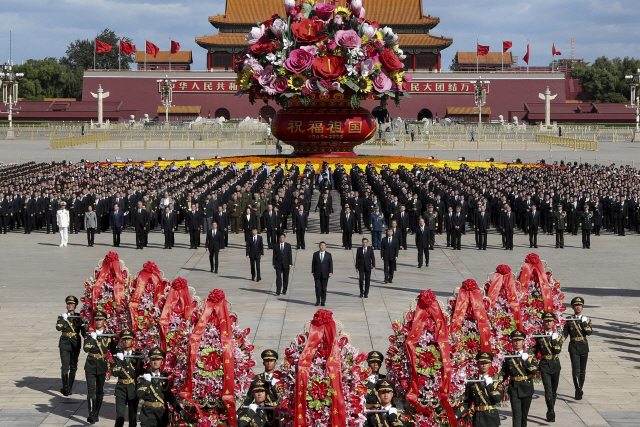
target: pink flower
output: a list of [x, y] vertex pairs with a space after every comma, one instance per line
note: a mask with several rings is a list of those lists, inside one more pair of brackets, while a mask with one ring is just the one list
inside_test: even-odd
[[[362, 43], [362, 39], [357, 35], [356, 31], [352, 30], [338, 30], [335, 35], [335, 41], [339, 44], [346, 48], [356, 48], [360, 47]], [[356, 0], [354, 1], [360, 1]]]
[[412, 81], [412, 75], [410, 74], [404, 74], [403, 77], [404, 81], [408, 82]]
[[270, 28], [273, 34], [277, 37], [281, 39], [282, 39], [282, 33], [286, 32], [288, 28], [287, 24], [283, 19], [279, 18], [275, 19], [271, 27]]
[[341, 86], [339, 82], [332, 82], [331, 85], [331, 89], [337, 91], [339, 90]]
[[380, 75], [374, 78], [372, 82], [374, 90], [379, 93], [384, 93], [390, 90], [392, 86], [392, 82], [384, 69], [380, 74]]
[[382, 49], [384, 46], [384, 42], [381, 40], [376, 39], [374, 42], [374, 46], [378, 49]]
[[302, 46], [299, 48], [310, 53], [316, 57], [319, 52], [319, 50], [317, 46], [315, 45], [305, 45], [307, 46]]
[[276, 81], [275, 86], [274, 86], [277, 93], [283, 93], [287, 90], [288, 86], [287, 79], [283, 77], [281, 77]]
[[265, 35], [266, 29], [264, 25], [260, 25], [260, 27], [253, 27], [251, 30], [245, 37], [246, 40], [249, 45], [253, 45]]
[[362, 31], [363, 35], [365, 35], [370, 39], [372, 39], [375, 35], [377, 30], [374, 26], [367, 23], [362, 24]]
[[291, 52], [289, 56], [285, 62], [284, 67], [289, 71], [293, 73], [301, 73], [309, 69], [313, 64], [315, 56], [305, 50], [301, 49], [296, 49]]
[[295, 0], [284, 0], [284, 5], [287, 15], [291, 14], [292, 10], [295, 9], [296, 5], [295, 4]]
[[310, 90], [312, 93], [315, 92], [319, 92], [320, 90], [317, 84], [319, 80], [320, 79], [316, 77], [312, 77], [308, 79], [307, 80], [305, 84], [306, 88]]
[[335, 15], [333, 19], [333, 23], [334, 23], [339, 26], [342, 25], [343, 21], [343, 19], [342, 15], [338, 14], [336, 15]]
[[350, 8], [353, 14], [359, 16], [362, 8], [362, 0], [352, 0], [350, 6]]
[[333, 12], [336, 8], [336, 6], [329, 3], [316, 3], [314, 7], [314, 9], [318, 15], [319, 18], [324, 20], [328, 20], [331, 16]]
[[259, 74], [258, 79], [259, 84], [265, 88], [269, 88], [273, 89], [276, 81], [276, 76], [273, 70], [273, 65], [269, 65]]
[[335, 50], [337, 46], [337, 45], [336, 41], [332, 40], [331, 39], [328, 43], [328, 49], [331, 50]]

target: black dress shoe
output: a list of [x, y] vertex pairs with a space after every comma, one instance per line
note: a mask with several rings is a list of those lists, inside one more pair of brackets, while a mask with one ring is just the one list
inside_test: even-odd
[[364, 298], [368, 298], [368, 294], [366, 294], [365, 293]]
[[538, 246], [536, 245], [534, 245], [534, 248], [538, 248]]
[[[363, 298], [364, 295], [361, 293], [359, 296], [359, 298]], [[385, 282], [386, 284], [386, 281]]]
[[[321, 303], [321, 307], [322, 305], [324, 308], [325, 304], [326, 303]], [[325, 233], [328, 234], [330, 233]]]
[[319, 306], [321, 304], [317, 302], [316, 301], [315, 306]]
[[425, 267], [429, 267], [429, 264], [426, 264]]
[[[385, 279], [384, 282], [386, 284], [389, 282]], [[361, 296], [362, 298], [362, 295]]]
[[259, 276], [257, 279], [257, 282], [261, 281], [261, 279]]
[[280, 292], [276, 292], [276, 296], [279, 296], [280, 294]]
[[285, 295], [287, 294], [286, 290], [282, 292], [284, 296]]
[[421, 268], [422, 266], [423, 265], [418, 265], [417, 268]]

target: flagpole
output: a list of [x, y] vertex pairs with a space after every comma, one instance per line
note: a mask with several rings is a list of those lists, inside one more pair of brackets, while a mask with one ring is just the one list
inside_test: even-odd
[[[551, 70], [553, 73], [554, 69], [554, 57], [553, 48], [552, 50], [552, 55]], [[555, 41], [556, 40], [552, 39], [552, 45], [554, 48], [555, 42]]]
[[93, 54], [94, 58], [92, 59], [94, 59], [93, 63], [94, 67], [93, 68], [95, 72], [96, 68], [96, 47], [97, 49], [96, 43], [96, 39], [94, 39], [94, 56]]
[[477, 45], [476, 54], [477, 64], [476, 71], [478, 74], [479, 70], [479, 55], [478, 53], [479, 39], [477, 39]]
[[171, 58], [172, 50], [171, 41], [171, 37], [170, 40], [170, 46], [169, 53], [170, 51], [169, 64], [169, 71], [171, 71]]
[[119, 65], [119, 71], [121, 71], [121, 46], [120, 44], [119, 49], [118, 57]]
[[502, 44], [503, 42], [502, 49], [502, 72], [504, 72], [504, 39], [502, 39]]
[[146, 69], [146, 57], [147, 45], [147, 41], [145, 37], [144, 41], [145, 40], [144, 63], [144, 71], [148, 71]]
[[[527, 73], [529, 73], [529, 66], [530, 56], [528, 57], [527, 66]], [[529, 39], [527, 39], [527, 49], [528, 49], [527, 53], [529, 53]]]

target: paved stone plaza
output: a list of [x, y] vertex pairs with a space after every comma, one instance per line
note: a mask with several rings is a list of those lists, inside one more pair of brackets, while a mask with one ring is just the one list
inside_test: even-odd
[[[270, 264], [271, 251], [267, 251], [262, 266], [262, 282], [252, 282], [241, 234], [230, 236], [230, 247], [221, 253], [218, 276], [209, 272], [208, 255], [204, 249], [188, 250], [188, 234], [176, 234], [176, 248], [162, 251], [163, 238], [157, 230], [149, 235], [149, 247], [142, 251], [135, 250], [135, 235], [128, 231], [123, 233], [119, 256], [134, 275], [148, 259], [155, 262], [169, 280], [181, 275], [202, 297], [215, 288], [223, 289], [238, 315], [240, 327], [251, 329], [250, 337], [256, 348], [256, 358], [264, 348], [273, 348], [281, 353], [316, 312], [314, 287], [310, 269], [311, 257], [319, 241], [325, 240], [334, 256], [334, 277], [330, 279], [326, 308], [334, 312], [334, 318], [342, 322], [354, 345], [362, 351], [377, 350], [386, 352], [392, 321], [401, 317], [411, 301], [423, 290], [431, 288], [443, 303], [467, 277], [483, 283], [498, 264], [506, 263], [517, 271], [530, 251], [527, 236], [517, 232], [514, 251], [502, 251], [500, 237], [491, 231], [487, 251], [475, 251], [473, 233], [463, 236], [463, 250], [456, 252], [447, 249], [444, 235], [436, 237], [436, 249], [431, 252], [430, 268], [417, 269], [416, 249], [409, 236], [409, 250], [401, 251], [394, 284], [383, 284], [382, 269], [372, 276], [372, 288], [368, 299], [359, 299], [357, 277], [353, 267], [355, 252], [343, 251], [336, 214], [332, 216], [331, 235], [319, 235], [318, 214], [311, 213], [306, 250], [294, 251], [295, 264], [287, 295], [275, 296], [275, 274]], [[84, 359], [83, 352], [73, 397], [63, 397], [60, 393], [60, 366], [57, 346], [59, 334], [54, 327], [56, 316], [64, 311], [64, 299], [69, 293], [81, 297], [84, 282], [107, 252], [111, 250], [111, 233], [96, 235], [95, 247], [87, 248], [85, 234], [70, 235], [69, 247], [59, 248], [58, 236], [38, 232], [27, 236], [19, 233], [0, 236], [2, 267], [0, 278], [0, 366], [0, 426], [69, 426], [86, 425], [86, 388], [82, 366]], [[606, 426], [629, 427], [640, 425], [640, 356], [637, 328], [640, 317], [640, 275], [634, 274], [640, 236], [629, 233], [624, 238], [605, 233], [600, 237], [592, 237], [592, 250], [581, 250], [581, 236], [567, 236], [565, 250], [554, 249], [555, 237], [540, 235], [538, 254], [553, 269], [554, 277], [560, 279], [568, 301], [577, 294], [586, 298], [585, 313], [594, 324], [584, 400], [575, 402], [566, 344], [561, 357], [563, 368], [556, 411], [558, 423], [574, 426]], [[530, 425], [546, 425], [543, 389], [538, 385], [530, 416]], [[112, 380], [107, 386], [107, 394], [98, 426], [113, 426], [115, 409]], [[620, 143], [607, 148], [611, 157], [640, 160], [640, 146]], [[40, 152], [35, 141], [15, 141], [7, 147], [12, 154], [18, 151], [15, 144], [32, 143], [33, 151], [20, 151], [26, 158]], [[504, 426], [511, 424], [509, 407], [501, 409]], [[49, 152], [57, 158], [65, 152], [79, 158], [81, 150]], [[586, 152], [566, 152], [576, 158]], [[510, 154], [524, 159], [531, 153]], [[5, 151], [0, 153], [0, 160], [7, 161]], [[354, 249], [361, 238], [354, 235]], [[295, 243], [295, 236], [289, 236], [287, 241]], [[606, 154], [588, 152], [591, 157]], [[184, 157], [192, 152], [184, 149]]]

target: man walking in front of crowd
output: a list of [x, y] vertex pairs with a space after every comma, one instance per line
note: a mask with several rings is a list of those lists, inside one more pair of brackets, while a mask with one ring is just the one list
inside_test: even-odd
[[220, 250], [224, 247], [224, 243], [223, 236], [222, 232], [220, 231], [216, 222], [212, 222], [212, 229], [208, 232], [206, 242], [206, 250], [209, 251], [210, 271], [216, 274], [218, 273], [218, 269], [219, 263], [218, 259]]
[[187, 214], [189, 217], [190, 248], [191, 249], [198, 249], [200, 245], [200, 233], [203, 227], [204, 218], [203, 213], [199, 208], [198, 202], [194, 202], [192, 206], [192, 210]]
[[501, 227], [503, 231], [505, 239], [505, 250], [513, 250], [513, 241], [514, 231], [516, 226], [514, 213], [511, 210], [511, 205], [505, 203], [506, 211], [502, 213], [501, 223]]
[[431, 239], [430, 235], [432, 231], [426, 225], [424, 219], [421, 218], [419, 222], [418, 226], [415, 232], [415, 241], [418, 252], [418, 268], [422, 267], [424, 260], [425, 267], [429, 267], [429, 250]]
[[252, 279], [250, 280], [259, 282], [261, 279], [260, 265], [260, 261], [264, 254], [264, 250], [262, 236], [257, 235], [257, 228], [254, 227], [251, 231], [252, 235], [246, 243], [246, 256], [250, 261]]
[[161, 226], [162, 232], [164, 236], [165, 241], [163, 249], [171, 249], [174, 244], [174, 236], [177, 225], [176, 215], [170, 211], [170, 206], [166, 206], [164, 209], [164, 212], [161, 217]]
[[453, 215], [452, 222], [453, 229], [452, 232], [452, 250], [461, 250], [461, 240], [462, 230], [464, 226], [465, 222], [465, 218], [462, 213], [462, 207], [459, 205], [457, 205], [455, 214]]
[[355, 217], [351, 212], [351, 208], [347, 206], [343, 212], [340, 217], [340, 225], [342, 236], [343, 246], [345, 250], [352, 250], [352, 234], [354, 233], [356, 224]]
[[66, 202], [62, 201], [60, 204], [60, 208], [57, 212], [56, 217], [56, 222], [59, 229], [60, 235], [60, 247], [67, 246], [68, 242], [68, 238], [70, 222], [70, 215], [66, 208]]
[[321, 234], [329, 234], [329, 222], [330, 216], [333, 212], [332, 201], [329, 197], [329, 192], [325, 192], [318, 201], [316, 209], [320, 209], [320, 222]]
[[528, 232], [529, 236], [530, 248], [538, 248], [537, 244], [537, 240], [538, 232], [540, 228], [541, 224], [541, 215], [538, 213], [536, 204], [531, 204], [531, 210], [528, 214]]
[[97, 216], [95, 212], [93, 212], [93, 206], [89, 205], [87, 209], [88, 209], [84, 216], [84, 225], [87, 235], [87, 242], [88, 242], [87, 246], [91, 248], [94, 244], [95, 233], [98, 226], [98, 221]]
[[428, 210], [425, 216], [424, 220], [429, 229], [430, 240], [429, 247], [430, 250], [434, 250], [435, 244], [435, 236], [438, 225], [438, 214], [434, 210], [434, 208], [432, 204], [428, 205]]
[[582, 315], [584, 300], [582, 297], [575, 297], [570, 301], [575, 314], [571, 317], [566, 319], [567, 321], [562, 332], [562, 337], [563, 341], [570, 336], [569, 352], [572, 368], [572, 374], [575, 390], [575, 400], [581, 400], [583, 395], [583, 387], [585, 380], [589, 349], [587, 337], [592, 334], [592, 324], [590, 320], [587, 316]]
[[490, 227], [490, 215], [486, 211], [486, 206], [482, 205], [480, 210], [475, 212], [474, 227], [476, 235], [477, 247], [478, 250], [486, 250], [487, 242], [488, 231]]
[[583, 249], [590, 249], [590, 235], [594, 225], [593, 220], [593, 213], [589, 211], [589, 204], [585, 204], [583, 213], [582, 211], [581, 213], [579, 226], [580, 225], [582, 229], [582, 239]]
[[363, 238], [361, 247], [357, 249], [356, 256], [356, 263], [355, 268], [359, 275], [359, 280], [360, 298], [368, 298], [368, 292], [369, 294], [371, 270], [375, 270], [375, 258], [374, 251], [368, 247], [368, 238]]
[[384, 283], [393, 283], [394, 272], [396, 269], [396, 263], [399, 253], [399, 246], [398, 237], [394, 235], [392, 230], [388, 228], [386, 237], [382, 239], [380, 254], [384, 267]]
[[330, 253], [326, 251], [326, 243], [323, 241], [319, 243], [319, 250], [313, 254], [312, 263], [312, 268], [311, 272], [314, 278], [316, 297], [316, 302], [315, 306], [325, 306], [328, 281], [333, 274], [333, 266], [332, 257]]
[[303, 203], [298, 208], [298, 212], [293, 212], [292, 217], [292, 226], [296, 234], [297, 244], [296, 249], [306, 249], [305, 238], [305, 233], [307, 229], [308, 223], [308, 212], [305, 211]]
[[293, 266], [291, 245], [285, 241], [286, 237], [283, 233], [279, 237], [279, 242], [273, 245], [273, 251], [272, 262], [273, 266], [276, 271], [276, 295], [278, 296], [282, 293], [286, 295], [288, 288], [289, 273]]

